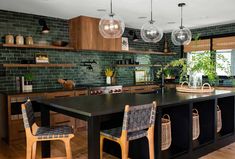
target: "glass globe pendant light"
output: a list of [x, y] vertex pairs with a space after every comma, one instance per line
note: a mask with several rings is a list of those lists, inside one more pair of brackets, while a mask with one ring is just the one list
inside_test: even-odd
[[149, 21], [142, 26], [141, 31], [141, 35], [142, 39], [146, 42], [151, 42], [155, 43], [159, 42], [162, 38], [163, 36], [163, 32], [161, 28], [159, 28], [155, 22], [152, 17], [152, 0], [151, 1], [151, 17], [150, 21]]
[[117, 14], [113, 13], [112, 6], [112, 0], [110, 0], [110, 2], [111, 12], [103, 17], [101, 19], [99, 22], [99, 31], [101, 35], [105, 38], [120, 38], [122, 35], [125, 29], [125, 25], [124, 22]]
[[181, 25], [178, 29], [174, 30], [173, 31], [171, 35], [172, 43], [173, 41], [174, 45], [188, 45], [191, 41], [192, 37], [192, 33], [191, 32], [188, 28], [184, 27], [182, 23], [183, 23], [182, 12], [183, 8], [182, 10], [183, 6], [187, 5], [184, 3], [180, 3], [179, 2], [178, 7], [181, 7]]

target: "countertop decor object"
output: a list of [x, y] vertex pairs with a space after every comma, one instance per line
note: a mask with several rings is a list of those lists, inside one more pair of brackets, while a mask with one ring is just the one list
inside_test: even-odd
[[171, 35], [172, 43], [173, 41], [174, 45], [180, 46], [181, 45], [187, 45], [191, 42], [192, 36], [192, 35], [191, 31], [187, 28], [183, 26], [183, 20], [182, 16], [183, 12], [183, 7], [187, 4], [183, 3], [179, 3], [178, 6], [179, 7], [181, 8], [181, 23], [180, 27], [174, 30], [173, 31]]
[[106, 80], [106, 84], [111, 84], [112, 80], [111, 79], [114, 74], [114, 71], [110, 68], [106, 68], [105, 71]]
[[63, 79], [58, 79], [58, 81], [61, 85], [62, 83], [63, 88], [70, 90], [74, 89], [75, 87], [75, 82], [71, 80]]
[[[214, 92], [215, 89], [212, 87], [211, 87], [209, 83], [204, 83], [201, 88], [193, 88], [189, 87], [189, 83], [187, 81], [183, 81], [181, 85], [176, 87], [176, 91], [180, 92], [191, 93], [209, 93]], [[187, 84], [187, 86], [184, 86], [182, 85]]]
[[152, 10], [152, 0], [151, 1], [151, 17], [150, 21], [146, 22], [148, 23], [143, 24], [142, 28], [141, 29], [141, 35], [142, 39], [146, 42], [151, 42], [155, 43], [159, 42], [162, 38], [163, 36], [163, 32], [162, 30], [156, 23], [153, 19]]
[[101, 20], [99, 22], [99, 31], [101, 35], [105, 38], [120, 38], [124, 32], [125, 28], [125, 26], [124, 22], [117, 14], [113, 13], [112, 2], [112, 0], [110, 0], [110, 13], [101, 18]]

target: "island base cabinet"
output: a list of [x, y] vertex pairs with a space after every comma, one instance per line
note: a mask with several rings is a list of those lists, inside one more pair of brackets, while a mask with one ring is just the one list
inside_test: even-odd
[[200, 132], [199, 137], [195, 140], [193, 140], [193, 148], [199, 148], [208, 144], [212, 143], [215, 137], [215, 117], [216, 109], [215, 100], [205, 100], [207, 101], [197, 102], [193, 104], [193, 109], [195, 109], [198, 111], [199, 117], [199, 122]]
[[222, 128], [221, 129], [217, 134], [218, 139], [219, 138], [230, 135], [233, 135], [234, 131], [234, 98], [233, 96], [229, 96], [231, 97], [219, 98], [218, 99], [217, 103], [221, 111]]
[[[168, 114], [170, 116], [171, 126], [171, 134], [172, 142], [169, 148], [161, 151], [161, 158], [164, 159], [173, 158], [178, 156], [184, 154], [188, 153], [189, 147], [189, 142], [190, 134], [189, 136], [190, 130], [189, 132], [190, 120], [190, 116], [189, 112], [190, 110], [190, 106], [187, 104], [183, 105], [177, 106], [166, 108], [165, 107], [162, 111], [162, 117], [164, 114]], [[157, 135], [155, 131], [155, 136]], [[161, 144], [161, 139], [160, 142]]]

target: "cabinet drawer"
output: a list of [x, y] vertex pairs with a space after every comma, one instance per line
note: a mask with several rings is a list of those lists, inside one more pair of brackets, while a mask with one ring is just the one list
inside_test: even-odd
[[147, 92], [151, 90], [146, 86], [135, 86], [133, 87], [132, 88], [132, 92], [135, 93]]
[[12, 141], [22, 139], [24, 139], [26, 136], [24, 127], [23, 120], [13, 120], [15, 121], [11, 121], [10, 129], [9, 133], [10, 137], [9, 135], [10, 141]]
[[131, 93], [131, 87], [123, 87], [123, 88], [122, 92], [125, 93]]
[[71, 117], [61, 114], [55, 113], [57, 114], [52, 114], [51, 117], [51, 124], [52, 126], [67, 125], [74, 127], [75, 125], [75, 119]]
[[74, 95], [77, 96], [83, 96], [88, 95], [88, 90], [77, 90], [79, 91], [75, 91]]
[[46, 93], [46, 98], [50, 99], [53, 98], [57, 98], [70, 97], [74, 96], [74, 92], [72, 91], [66, 91], [64, 92], [60, 92]]

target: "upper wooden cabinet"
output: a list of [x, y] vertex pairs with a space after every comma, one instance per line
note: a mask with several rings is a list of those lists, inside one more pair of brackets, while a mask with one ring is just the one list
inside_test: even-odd
[[106, 39], [102, 37], [102, 36], [99, 32], [99, 23], [100, 19], [96, 18], [88, 17], [84, 16], [80, 16], [69, 20], [69, 30], [70, 42], [75, 49], [78, 50], [86, 50], [115, 51], [121, 51], [121, 38], [110, 39]]

